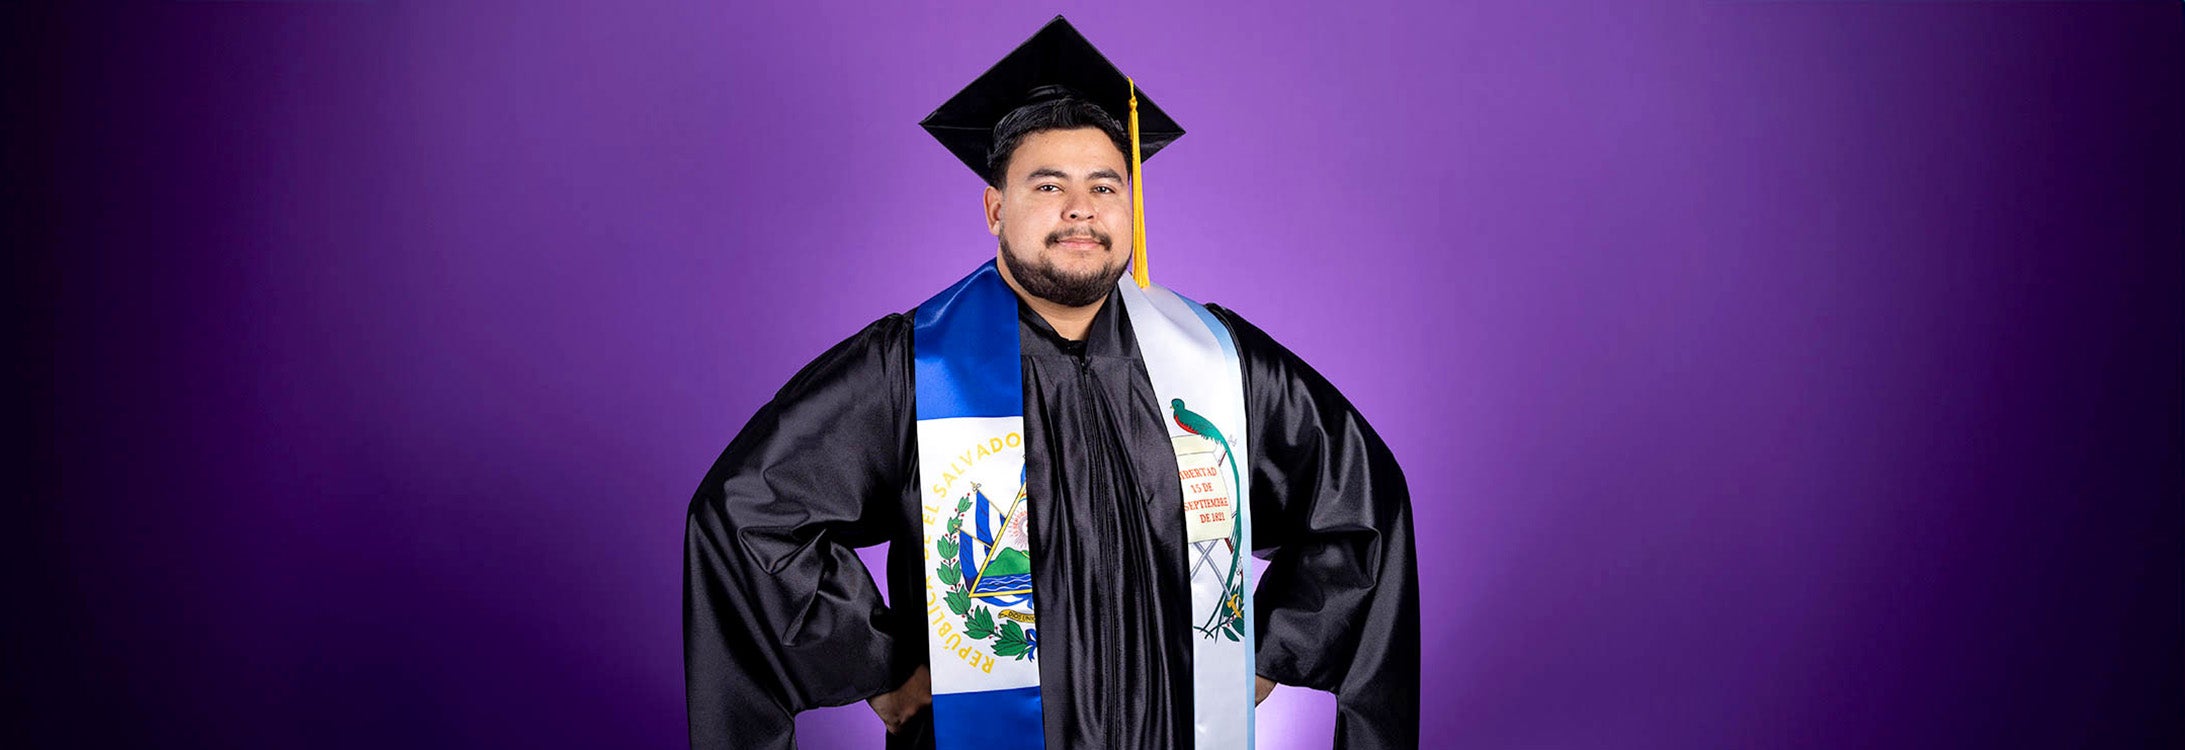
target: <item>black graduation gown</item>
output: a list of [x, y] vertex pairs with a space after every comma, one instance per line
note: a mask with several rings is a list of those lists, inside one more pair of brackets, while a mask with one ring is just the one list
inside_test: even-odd
[[[926, 657], [923, 562], [916, 460], [911, 316], [888, 315], [828, 351], [797, 374], [734, 438], [698, 488], [689, 510], [686, 539], [685, 652], [691, 742], [694, 748], [793, 748], [794, 713], [860, 701], [899, 686]], [[1081, 342], [1066, 341], [1020, 301], [1027, 465], [1044, 726], [1049, 749], [1192, 748], [1189, 604], [1177, 466], [1122, 304], [1110, 298]], [[1416, 748], [1418, 740], [1419, 631], [1414, 541], [1407, 486], [1386, 446], [1335, 388], [1287, 350], [1232, 312], [1209, 306], [1234, 334], [1243, 362], [1250, 447], [1254, 554], [1271, 563], [1256, 589], [1257, 672], [1281, 684], [1331, 691], [1339, 697], [1335, 748]], [[853, 548], [888, 542], [889, 608]], [[931, 748], [930, 722], [923, 714], [886, 742], [889, 748]]]

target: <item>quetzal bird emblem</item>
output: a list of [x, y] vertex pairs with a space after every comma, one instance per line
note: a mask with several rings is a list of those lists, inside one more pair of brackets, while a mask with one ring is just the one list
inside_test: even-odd
[[1241, 551], [1239, 542], [1241, 538], [1244, 498], [1239, 496], [1245, 491], [1235, 464], [1233, 450], [1223, 434], [1212, 421], [1188, 409], [1183, 399], [1171, 399], [1172, 420], [1185, 432], [1210, 440], [1221, 448], [1220, 463], [1228, 465], [1232, 478], [1232, 530], [1224, 541], [1230, 553], [1230, 559], [1223, 585], [1221, 603], [1198, 628], [1207, 637], [1214, 637], [1218, 634], [1237, 640], [1241, 633], [1242, 603]]

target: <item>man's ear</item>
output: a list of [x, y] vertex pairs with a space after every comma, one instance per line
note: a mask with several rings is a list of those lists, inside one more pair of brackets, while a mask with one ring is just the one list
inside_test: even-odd
[[990, 186], [984, 189], [983, 198], [986, 219], [990, 233], [998, 238], [1001, 228], [999, 212], [1001, 208], [1002, 194], [997, 188]]

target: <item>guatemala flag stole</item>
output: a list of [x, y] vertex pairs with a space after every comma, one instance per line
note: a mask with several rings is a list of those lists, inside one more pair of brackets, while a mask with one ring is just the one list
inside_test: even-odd
[[[1032, 507], [1024, 487], [1023, 389], [1016, 296], [991, 261], [918, 307], [914, 324], [915, 382], [933, 725], [939, 750], [1037, 750], [1044, 747], [1039, 685], [1039, 652], [1029, 520]], [[1195, 746], [1205, 750], [1251, 747], [1256, 677], [1250, 580], [1246, 427], [1240, 360], [1227, 328], [1202, 306], [1157, 285], [1145, 289], [1123, 282], [1111, 298], [1124, 304], [1173, 445], [1184, 502], [1181, 506], [1191, 587]]]

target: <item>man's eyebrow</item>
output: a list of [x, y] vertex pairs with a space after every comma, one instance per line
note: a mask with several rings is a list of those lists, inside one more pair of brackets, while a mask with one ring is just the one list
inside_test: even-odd
[[[1052, 178], [1068, 180], [1071, 176], [1059, 168], [1051, 167], [1041, 167], [1034, 170], [1027, 175], [1027, 179]], [[1102, 168], [1093, 171], [1087, 175], [1086, 180], [1095, 180], [1104, 179], [1122, 181], [1120, 174], [1113, 169]]]

